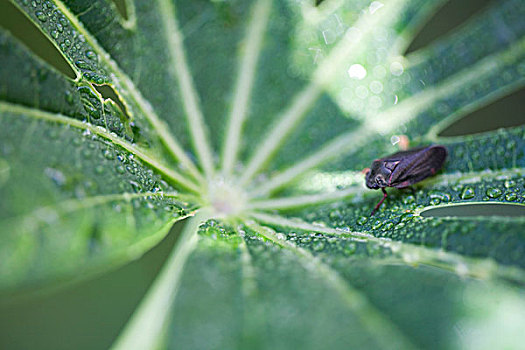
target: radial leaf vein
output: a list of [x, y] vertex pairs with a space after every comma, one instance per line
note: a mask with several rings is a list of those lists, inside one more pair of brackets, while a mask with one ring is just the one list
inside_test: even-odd
[[250, 99], [256, 72], [256, 66], [262, 47], [263, 39], [271, 8], [272, 0], [258, 0], [253, 9], [247, 32], [241, 49], [241, 53], [240, 67], [236, 83], [232, 108], [228, 121], [228, 127], [225, 142], [223, 149], [223, 159], [222, 169], [225, 176], [231, 175], [237, 159], [239, 148], [242, 127], [248, 113]]
[[211, 218], [208, 210], [202, 210], [187, 223], [179, 239], [178, 244], [174, 247], [163, 268], [145, 297], [119, 337], [113, 345], [111, 349], [115, 350], [119, 349], [132, 350], [153, 349], [157, 347], [162, 340], [162, 336], [167, 326], [177, 292], [180, 287], [180, 283], [185, 264], [191, 254], [197, 246], [198, 240], [198, 236], [197, 232], [200, 224]]
[[376, 12], [363, 15], [356, 24], [352, 30], [348, 30], [343, 37], [333, 49], [327, 57], [312, 74], [310, 83], [297, 95], [281, 115], [277, 117], [278, 122], [274, 126], [264, 141], [256, 150], [246, 166], [240, 181], [241, 185], [247, 184], [271, 158], [283, 143], [285, 138], [299, 123], [306, 114], [310, 108], [321, 95], [326, 85], [343, 72], [347, 70], [349, 64], [356, 60], [366, 45], [364, 43], [382, 21], [393, 18], [392, 12], [400, 11], [402, 7], [398, 5], [403, 1], [395, 0]]
[[180, 195], [173, 193], [149, 192], [145, 192], [141, 193], [121, 193], [115, 194], [99, 195], [78, 199], [71, 199], [55, 203], [54, 205], [45, 206], [37, 208], [28, 213], [13, 217], [7, 218], [4, 222], [3, 226], [15, 222], [21, 222], [28, 225], [32, 228], [36, 229], [38, 226], [38, 218], [42, 218], [46, 217], [50, 210], [57, 210], [64, 214], [71, 213], [85, 209], [94, 207], [117, 201], [126, 201], [128, 202], [136, 198], [159, 197], [167, 197], [180, 199]]
[[411, 349], [416, 348], [394, 323], [393, 323], [372, 304], [362, 292], [356, 289], [346, 280], [341, 277], [338, 272], [318, 258], [314, 256], [308, 251], [278, 237], [270, 229], [256, 225], [252, 225], [253, 229], [266, 238], [277, 243], [281, 246], [290, 250], [298, 256], [302, 264], [308, 263], [307, 269], [313, 264], [316, 268], [316, 270], [341, 296], [350, 309], [356, 314], [363, 325], [370, 333], [376, 335], [375, 340], [381, 344], [382, 348]]
[[208, 178], [212, 176], [214, 172], [214, 163], [211, 148], [208, 142], [208, 134], [203, 115], [199, 105], [199, 101], [198, 94], [191, 76], [190, 70], [184, 50], [183, 37], [178, 26], [175, 15], [175, 11], [170, 0], [159, 0], [160, 12], [167, 40], [171, 61], [171, 68], [175, 70], [175, 75], [179, 85], [182, 100], [188, 122], [193, 143], [202, 166]]
[[344, 199], [363, 192], [363, 187], [354, 186], [347, 189], [326, 193], [319, 193], [295, 196], [268, 199], [264, 200], [254, 200], [248, 205], [248, 209], [261, 210], [281, 210], [302, 207], [320, 204], [328, 202], [333, 202]]
[[[308, 156], [254, 188], [251, 192], [253, 196], [265, 195], [283, 186], [308, 171], [335, 158], [350, 155], [365, 145], [369, 137], [379, 134], [387, 134], [393, 132], [400, 126], [408, 123], [440, 100], [455, 94], [459, 91], [467, 89], [485, 77], [490, 75], [502, 65], [507, 64], [511, 60], [517, 60], [525, 51], [525, 38], [516, 45], [503, 52], [499, 52], [482, 60], [465, 71], [461, 71], [445, 80], [441, 84], [426, 89], [421, 93], [414, 95], [391, 108], [368, 119], [356, 130], [349, 131], [326, 143], [314, 153]], [[506, 86], [497, 88], [491, 94], [478, 96], [467, 105], [457, 110], [454, 114], [454, 118], [458, 118], [483, 104], [487, 103], [504, 94], [525, 84], [525, 76]], [[438, 127], [433, 127], [435, 133]]]
[[182, 175], [176, 172], [170, 168], [160, 163], [138, 147], [131, 144], [102, 128], [74, 119], [59, 114], [55, 114], [32, 108], [22, 106], [0, 101], [0, 111], [2, 111], [29, 116], [33, 118], [49, 121], [71, 126], [79, 129], [86, 130], [105, 139], [109, 140], [113, 143], [123, 148], [133, 154], [139, 159], [150, 165], [172, 181], [196, 193], [200, 192], [200, 187]]
[[252, 157], [244, 170], [240, 181], [241, 185], [246, 185], [253, 177], [270, 159], [280, 146], [284, 139], [310, 108], [322, 93], [322, 87], [312, 82], [297, 96], [293, 100], [288, 109], [281, 115], [277, 119], [278, 121], [263, 143], [258, 147], [256, 152]]
[[361, 232], [352, 232], [340, 229], [321, 226], [305, 222], [299, 219], [289, 219], [282, 216], [255, 212], [250, 215], [254, 219], [265, 224], [305, 231], [315, 232], [333, 235], [343, 235], [358, 241], [367, 242], [371, 244], [378, 244], [392, 251], [393, 257], [389, 259], [385, 259], [385, 263], [394, 264], [400, 264], [412, 266], [417, 266], [418, 264], [430, 266], [454, 273], [462, 277], [468, 276], [469, 277], [483, 279], [500, 278], [521, 283], [525, 283], [525, 273], [518, 267], [502, 265], [490, 258], [470, 258], [454, 253], [399, 241], [393, 241], [387, 238], [377, 237], [367, 233]]
[[[56, 0], [55, 2], [58, 8], [73, 25], [97, 53], [101, 61], [108, 67], [113, 75], [112, 81], [117, 85], [117, 91], [124, 96], [135, 102], [135, 103], [146, 119], [150, 122], [160, 139], [174, 158], [182, 163], [180, 164], [194, 177], [202, 182], [202, 177], [191, 160], [175, 138], [169, 131], [169, 129], [156, 113], [150, 103], [145, 99], [129, 77], [120, 68], [116, 62], [112, 60], [110, 55], [101, 47], [94, 36], [84, 28], [82, 24], [74, 14], [72, 14], [66, 5], [62, 1]], [[60, 50], [55, 41], [50, 41]], [[126, 103], [130, 101], [123, 100]]]

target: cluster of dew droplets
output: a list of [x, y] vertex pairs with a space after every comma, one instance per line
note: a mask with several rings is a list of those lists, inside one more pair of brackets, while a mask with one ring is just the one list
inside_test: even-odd
[[32, 14], [40, 22], [40, 26], [47, 32], [59, 47], [62, 52], [73, 61], [75, 65], [81, 72], [84, 78], [97, 84], [103, 84], [109, 81], [107, 74], [99, 65], [98, 56], [86, 42], [85, 37], [74, 28], [66, 17], [61, 12], [56, 5], [49, 1], [35, 0], [32, 1], [24, 0], [20, 2], [26, 12]]

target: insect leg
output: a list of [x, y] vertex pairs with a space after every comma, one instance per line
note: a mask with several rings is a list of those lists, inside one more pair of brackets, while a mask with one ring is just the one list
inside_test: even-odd
[[385, 189], [386, 188], [381, 188], [382, 191], [384, 195], [382, 199], [380, 201], [375, 207], [371, 213], [371, 216], [373, 216], [387, 197], [387, 193]]

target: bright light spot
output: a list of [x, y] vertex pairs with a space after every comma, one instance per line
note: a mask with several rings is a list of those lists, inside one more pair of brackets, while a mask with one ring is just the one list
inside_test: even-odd
[[392, 62], [390, 66], [390, 73], [396, 76], [400, 76], [404, 71], [404, 69], [401, 63], [397, 62]]
[[361, 80], [365, 78], [367, 73], [366, 69], [361, 65], [359, 64], [353, 64], [348, 70], [348, 74], [350, 78]]
[[396, 95], [394, 95], [394, 104], [395, 106], [398, 102], [398, 96]]
[[383, 86], [381, 82], [377, 81], [372, 81], [369, 87], [371, 91], [375, 94], [380, 94], [383, 90]]
[[217, 178], [209, 183], [209, 195], [208, 199], [215, 211], [217, 216], [222, 217], [234, 216], [242, 211], [247, 201], [247, 195], [233, 184], [225, 179], [221, 178]]
[[384, 6], [384, 4], [379, 1], [374, 1], [370, 4], [369, 8], [369, 12], [372, 14], [374, 14], [376, 11]]

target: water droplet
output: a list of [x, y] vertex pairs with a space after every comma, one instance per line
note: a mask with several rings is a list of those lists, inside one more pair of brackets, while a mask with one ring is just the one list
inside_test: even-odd
[[116, 168], [117, 173], [122, 174], [124, 174], [126, 171], [124, 167], [125, 166], [120, 165], [119, 164]]
[[51, 32], [51, 36], [55, 39], [57, 39], [59, 35], [58, 31], [56, 30], [52, 30]]
[[141, 187], [137, 182], [133, 181], [129, 181], [129, 182], [132, 187], [133, 191], [137, 193], [141, 192]]
[[83, 60], [79, 60], [75, 61], [75, 64], [78, 68], [86, 70], [91, 68], [90, 64]]
[[395, 225], [391, 222], [389, 222], [384, 225], [382, 230], [385, 231], [390, 231], [394, 226]]
[[37, 19], [43, 22], [45, 22], [47, 19], [47, 17], [45, 13], [41, 11], [37, 11], [36, 13], [35, 11], [35, 17], [36, 15]]
[[105, 149], [104, 151], [103, 149], [103, 154], [104, 158], [109, 159], [107, 160], [111, 160], [115, 158], [115, 156], [113, 152], [109, 149]]
[[376, 230], [380, 228], [383, 224], [383, 221], [381, 220], [377, 220], [373, 223], [372, 228], [372, 229]]
[[505, 195], [505, 199], [508, 201], [515, 201], [517, 198], [517, 194], [512, 192], [510, 193], [509, 193]]
[[65, 176], [60, 170], [52, 168], [47, 168], [44, 170], [44, 174], [48, 177], [58, 186], [62, 186], [64, 185], [66, 181], [66, 177]]
[[516, 186], [516, 182], [513, 180], [507, 180], [504, 182], [504, 186], [507, 188], [511, 188]]
[[366, 223], [368, 220], [368, 218], [364, 216], [362, 216], [357, 219], [357, 223], [358, 225], [362, 225]]
[[491, 198], [497, 198], [501, 196], [503, 191], [498, 188], [491, 188], [486, 191], [487, 196]]
[[465, 200], [473, 198], [475, 195], [475, 191], [472, 187], [468, 186], [467, 186], [463, 188], [463, 190], [460, 195], [460, 198]]
[[86, 57], [91, 60], [95, 60], [97, 57], [96, 53], [91, 50], [87, 50], [85, 53]]
[[430, 204], [435, 205], [439, 205], [441, 202], [442, 201], [438, 198], [433, 198], [430, 200]]
[[441, 202], [446, 202], [450, 201], [450, 195], [447, 193], [441, 191], [433, 190], [429, 193], [430, 198], [433, 200], [433, 199], [437, 199]]
[[322, 251], [325, 247], [325, 243], [322, 241], [318, 241], [313, 244], [313, 250], [316, 251]]
[[136, 166], [134, 165], [128, 165], [127, 167], [126, 165], [126, 170], [130, 173], [134, 175], [135, 173], [136, 175]]
[[408, 195], [403, 198], [403, 203], [407, 205], [410, 204], [414, 203], [415, 201], [415, 197], [412, 195]]

